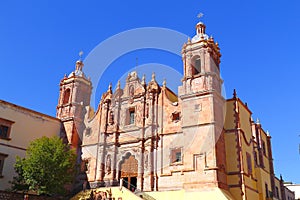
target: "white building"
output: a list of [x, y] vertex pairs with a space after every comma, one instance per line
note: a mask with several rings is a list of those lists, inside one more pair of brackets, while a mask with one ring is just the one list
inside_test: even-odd
[[295, 194], [295, 198], [296, 200], [300, 200], [300, 184], [287, 183], [283, 184], [290, 190], [294, 192]]

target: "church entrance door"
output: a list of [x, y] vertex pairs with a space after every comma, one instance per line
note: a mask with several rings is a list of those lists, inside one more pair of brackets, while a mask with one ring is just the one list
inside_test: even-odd
[[121, 167], [120, 178], [124, 179], [123, 180], [123, 186], [132, 191], [136, 191], [135, 190], [137, 186], [138, 165], [138, 161], [136, 160], [134, 156], [130, 155], [129, 157], [125, 158], [123, 162], [121, 163]]

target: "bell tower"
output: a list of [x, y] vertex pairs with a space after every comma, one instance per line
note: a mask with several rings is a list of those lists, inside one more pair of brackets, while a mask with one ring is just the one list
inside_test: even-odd
[[84, 65], [81, 59], [76, 62], [75, 71], [69, 74], [69, 76], [65, 76], [60, 82], [60, 92], [59, 99], [57, 107], [57, 116], [63, 123], [65, 129], [68, 142], [72, 146], [70, 147], [76, 148], [80, 145], [82, 133], [84, 129], [84, 117], [86, 113], [86, 106], [90, 106], [90, 99], [92, 87], [91, 81], [87, 78], [82, 70]]
[[217, 187], [226, 188], [226, 175], [225, 170], [226, 166], [224, 140], [223, 133], [224, 111], [225, 101], [221, 93], [221, 90], [223, 81], [220, 76], [220, 49], [217, 42], [214, 41], [213, 37], [206, 34], [206, 26], [202, 21], [196, 24], [196, 34], [193, 38], [188, 40], [183, 46], [182, 51], [182, 56], [184, 71], [182, 82], [182, 86], [179, 87], [179, 96], [182, 102], [182, 128], [186, 141], [194, 141], [192, 142], [187, 142], [184, 148], [184, 152], [189, 152], [184, 155], [185, 162], [189, 163], [197, 154], [202, 159], [198, 167], [198, 180], [202, 180], [201, 183], [189, 183], [185, 184], [188, 188], [210, 187], [208, 188]]

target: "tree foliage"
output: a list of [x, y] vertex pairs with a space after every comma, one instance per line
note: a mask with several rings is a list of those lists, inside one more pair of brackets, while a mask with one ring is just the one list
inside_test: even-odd
[[26, 157], [22, 159], [18, 157], [15, 165], [15, 169], [18, 175], [12, 182], [13, 190], [22, 191], [34, 191], [40, 194], [52, 195], [55, 194], [63, 194], [65, 191], [65, 186], [72, 183], [75, 174], [76, 156], [75, 152], [68, 147], [68, 145], [64, 144], [60, 138], [56, 137], [51, 138], [43, 137], [32, 142], [31, 142], [26, 152]]

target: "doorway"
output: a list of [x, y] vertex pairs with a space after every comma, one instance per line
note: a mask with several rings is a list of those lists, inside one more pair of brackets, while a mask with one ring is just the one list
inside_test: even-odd
[[120, 178], [124, 179], [123, 180], [123, 186], [133, 192], [136, 190], [137, 184], [138, 166], [138, 162], [133, 155], [129, 154], [129, 155], [125, 157], [123, 161], [121, 162], [120, 173]]

